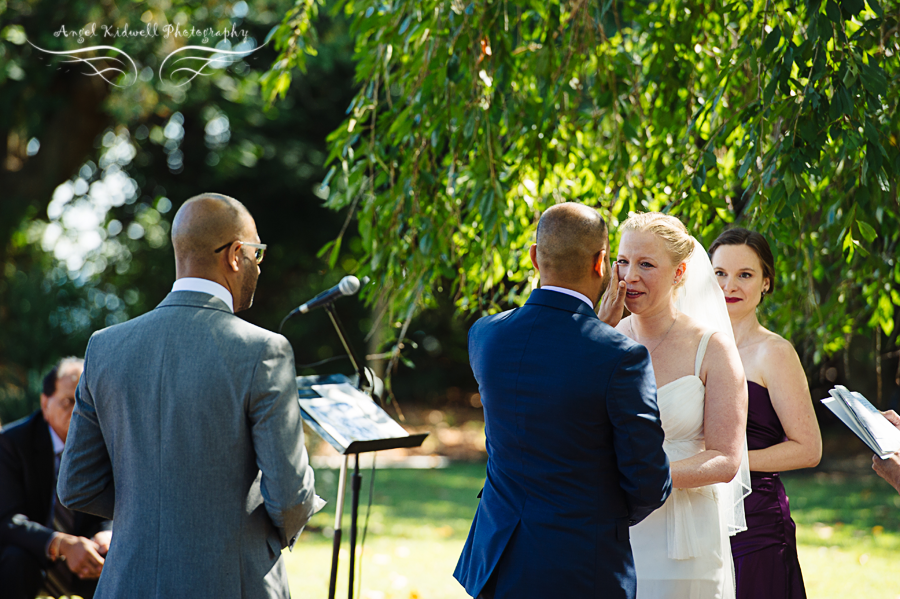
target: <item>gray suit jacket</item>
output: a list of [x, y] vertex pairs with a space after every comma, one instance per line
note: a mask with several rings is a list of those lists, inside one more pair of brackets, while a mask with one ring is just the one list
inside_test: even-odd
[[95, 597], [101, 599], [196, 597], [236, 598], [290, 597], [281, 549], [292, 544], [314, 510], [314, 477], [304, 445], [292, 350], [285, 338], [257, 327], [233, 315], [222, 301], [202, 292], [179, 291], [170, 293], [156, 309], [130, 321], [96, 332], [89, 342], [59, 477], [58, 490], [61, 501], [69, 507], [114, 520], [113, 540]]

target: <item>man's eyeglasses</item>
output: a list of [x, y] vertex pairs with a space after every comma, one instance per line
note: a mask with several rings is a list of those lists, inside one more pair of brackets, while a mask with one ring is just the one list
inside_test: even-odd
[[[244, 246], [250, 247], [255, 249], [255, 258], [257, 265], [262, 263], [267, 245], [265, 244], [258, 244], [241, 241], [235, 241]], [[214, 251], [214, 253], [218, 253], [236, 242], [232, 241], [225, 244]]]

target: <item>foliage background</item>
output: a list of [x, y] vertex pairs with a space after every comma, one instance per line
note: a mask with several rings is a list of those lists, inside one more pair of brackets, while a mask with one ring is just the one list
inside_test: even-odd
[[[273, 330], [286, 312], [356, 268], [359, 241], [349, 240], [339, 263], [332, 268], [315, 254], [344, 226], [344, 216], [324, 208], [317, 192], [325, 174], [326, 136], [340, 122], [353, 94], [351, 41], [343, 18], [318, 20], [320, 44], [315, 62], [278, 105], [267, 107], [260, 92], [260, 78], [276, 57], [270, 46], [180, 88], [159, 79], [157, 71], [163, 58], [180, 44], [203, 42], [162, 38], [87, 38], [83, 44], [52, 35], [62, 27], [78, 29], [90, 23], [135, 29], [147, 24], [246, 29], [259, 44], [291, 6], [284, 2], [141, 2], [112, 5], [95, 2], [14, 1], [0, 4], [0, 138], [0, 265], [0, 422], [7, 423], [36, 408], [40, 378], [53, 362], [65, 355], [83, 353], [89, 335], [96, 329], [139, 315], [162, 301], [175, 275], [168, 233], [172, 217], [183, 200], [204, 190], [216, 190], [242, 199], [255, 216], [263, 241], [269, 244], [254, 308], [241, 316]], [[83, 74], [85, 70], [34, 50], [27, 41], [48, 50], [73, 49], [101, 43], [114, 43], [136, 59], [140, 75], [133, 86], [115, 87]], [[299, 365], [344, 353], [323, 312], [290, 321], [283, 331], [293, 343]], [[359, 349], [365, 350], [374, 314], [356, 301], [344, 300], [340, 309]], [[419, 325], [436, 329], [446, 345], [457, 325], [431, 317]], [[413, 376], [407, 393], [430, 393], [455, 372], [452, 367], [424, 388]], [[436, 360], [447, 359], [441, 345], [415, 351]], [[347, 371], [347, 363], [337, 362], [315, 370]], [[430, 335], [413, 328], [409, 336], [420, 342]]]
[[[466, 330], [474, 317], [521, 303], [537, 281], [525, 257], [540, 211], [553, 202], [575, 200], [597, 206], [614, 226], [632, 210], [662, 209], [679, 215], [707, 245], [727, 222], [763, 230], [778, 254], [778, 290], [763, 308], [763, 321], [798, 344], [816, 397], [837, 381], [859, 389], [885, 407], [897, 401], [898, 210], [898, 1], [797, 2], [616, 1], [314, 0], [100, 1], [0, 0], [0, 159], [0, 422], [7, 423], [35, 409], [41, 374], [62, 355], [81, 354], [93, 330], [142, 314], [164, 298], [174, 275], [167, 230], [181, 201], [203, 190], [223, 191], [244, 200], [256, 217], [263, 241], [270, 244], [254, 308], [241, 316], [272, 330], [290, 309], [348, 273], [371, 276], [367, 306], [344, 299], [340, 309], [358, 348], [395, 359], [394, 393], [403, 405], [478, 405], [466, 355]], [[791, 490], [805, 567], [822, 590], [860, 582], [885, 589], [897, 537], [887, 485], [875, 478], [819, 478], [820, 473]], [[91, 23], [137, 28], [146, 23], [245, 28], [266, 47], [179, 89], [155, 75], [163, 58], [186, 41], [119, 37], [111, 43], [137, 58], [139, 78], [130, 88], [111, 87], [33, 49], [27, 41], [49, 49], [78, 48], [76, 41], [52, 36], [64, 24], [69, 30]], [[385, 477], [376, 492], [372, 549], [379, 554], [411, 545], [410, 556], [439, 554], [452, 566], [483, 477], [483, 466], [469, 464], [424, 477], [411, 472]], [[289, 322], [285, 330], [300, 365], [342, 353], [326, 318], [320, 314]], [[292, 576], [307, 585], [309, 564], [327, 563], [332, 543], [322, 535], [330, 521], [324, 512], [303, 546], [312, 559], [294, 553]], [[835, 435], [831, 414], [820, 412], [828, 458], [862, 445]], [[448, 569], [415, 569], [415, 575], [442, 585]], [[334, 473], [319, 469], [323, 495], [333, 495]], [[335, 362], [314, 370], [347, 372], [347, 363]], [[450, 428], [454, 411], [445, 409], [438, 425]]]
[[[358, 90], [344, 122], [329, 138], [328, 206], [349, 211], [357, 220], [363, 251], [359, 271], [377, 278], [369, 299], [389, 305], [397, 329], [418, 309], [449, 293], [462, 314], [493, 312], [523, 303], [538, 280], [526, 256], [541, 209], [555, 202], [579, 201], [598, 207], [614, 227], [632, 211], [663, 210], [679, 216], [706, 246], [731, 222], [766, 234], [776, 253], [778, 280], [774, 297], [764, 307], [764, 322], [795, 342], [811, 375], [828, 383], [852, 375], [853, 345], [875, 369], [862, 385], [883, 404], [887, 402], [885, 360], [896, 358], [899, 266], [895, 259], [900, 219], [897, 194], [900, 70], [897, 1], [886, 0], [726, 2], [656, 1], [477, 1], [345, 0], [331, 9], [351, 20]], [[296, 28], [287, 18], [275, 37], [281, 54], [267, 78], [266, 95], [277, 98], [292, 74], [302, 70], [315, 41], [307, 22]], [[295, 14], [314, 15], [319, 5], [311, 0], [299, 0]], [[331, 247], [333, 260], [342, 254], [341, 237]]]
[[[396, 397], [417, 403], [468, 402], [474, 388], [465, 353], [465, 332], [474, 317], [522, 303], [537, 280], [525, 255], [541, 210], [553, 202], [575, 200], [597, 206], [614, 226], [632, 210], [662, 209], [679, 215], [707, 245], [729, 221], [760, 230], [770, 238], [778, 258], [778, 290], [763, 308], [763, 321], [798, 345], [816, 394], [836, 382], [848, 383], [885, 405], [896, 399], [898, 276], [898, 37], [898, 2], [680, 2], [334, 1], [151, 1], [117, 4], [89, 1], [10, 0], [0, 3], [0, 162], [0, 419], [5, 423], [34, 409], [40, 375], [59, 356], [81, 353], [92, 330], [144, 313], [164, 297], [174, 275], [167, 229], [181, 201], [202, 190], [221, 190], [247, 202], [270, 246], [255, 307], [244, 317], [272, 329], [287, 311], [347, 273], [372, 276], [365, 307], [345, 299], [341, 309], [360, 349], [392, 359]], [[265, 48], [178, 89], [155, 73], [166, 54], [191, 40], [117, 37], [111, 43], [137, 58], [139, 77], [131, 87], [112, 87], [30, 47], [77, 49], [77, 41], [53, 36], [63, 24], [71, 31], [91, 22], [134, 29], [148, 23], [244, 29]], [[326, 319], [313, 315], [286, 326], [300, 365], [342, 353]], [[346, 363], [334, 362], [316, 371], [347, 371]]]

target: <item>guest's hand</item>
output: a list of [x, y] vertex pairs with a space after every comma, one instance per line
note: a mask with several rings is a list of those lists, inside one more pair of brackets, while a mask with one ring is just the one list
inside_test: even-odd
[[882, 412], [886, 419], [890, 421], [894, 426], [900, 429], [900, 416], [896, 412], [892, 410], [887, 410], [889, 411]]
[[93, 540], [81, 537], [60, 533], [62, 537], [59, 550], [60, 555], [65, 557], [67, 566], [74, 574], [83, 579], [99, 579], [105, 559], [99, 553], [100, 546]]
[[92, 539], [98, 546], [98, 552], [100, 555], [105, 557], [109, 550], [112, 537], [112, 531], [101, 531], [94, 535]]
[[613, 265], [608, 287], [604, 294], [598, 307], [598, 315], [600, 319], [611, 327], [615, 327], [621, 319], [623, 314], [626, 295], [626, 285], [625, 281], [619, 279], [618, 270], [618, 263]]
[[896, 453], [884, 459], [877, 456], [873, 456], [873, 469], [876, 473], [890, 484], [900, 493], [900, 454]]

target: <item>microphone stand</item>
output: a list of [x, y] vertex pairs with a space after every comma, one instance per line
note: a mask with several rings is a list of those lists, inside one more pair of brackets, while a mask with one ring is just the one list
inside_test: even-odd
[[[355, 550], [357, 539], [357, 526], [359, 501], [362, 478], [359, 471], [359, 454], [355, 453], [354, 468], [351, 486], [352, 491], [350, 541], [349, 570], [348, 599], [353, 599], [355, 566]], [[339, 482], [333, 545], [332, 565], [329, 586], [329, 599], [334, 599], [335, 595], [339, 552], [341, 541], [341, 523], [345, 490], [345, 481], [348, 464], [349, 455], [345, 453], [341, 468]], [[374, 383], [370, 384], [367, 373], [353, 350], [342, 324], [334, 308], [333, 302], [324, 306], [352, 363], [358, 374], [357, 388], [365, 393], [374, 387]]]
[[323, 307], [328, 314], [349, 357], [354, 368], [357, 372], [358, 378], [357, 388], [361, 391], [366, 392], [372, 388], [369, 382], [365, 369], [352, 348], [342, 324], [335, 310], [333, 303], [329, 303]]
[[338, 564], [338, 560], [342, 534], [341, 526], [341, 522], [343, 514], [343, 501], [345, 494], [346, 473], [348, 464], [348, 459], [346, 455], [341, 463], [340, 473], [338, 481], [338, 497], [336, 505], [333, 545], [333, 551], [328, 595], [329, 599], [335, 599]]
[[[337, 441], [323, 428], [329, 420], [326, 414], [310, 415], [304, 411], [303, 416], [319, 434], [345, 457], [341, 462], [336, 505], [332, 562], [329, 586], [329, 599], [335, 598], [339, 556], [342, 536], [341, 526], [346, 488], [349, 455], [354, 454], [354, 470], [351, 481], [352, 499], [350, 542], [348, 599], [353, 599], [355, 574], [357, 530], [361, 482], [359, 454], [363, 453], [403, 447], [419, 447], [428, 434], [411, 435], [400, 429], [401, 434], [389, 431], [379, 431], [380, 438], [373, 438], [352, 440], [349, 444]], [[358, 373], [357, 389], [374, 401], [376, 394], [380, 394], [377, 377], [359, 360], [350, 343], [349, 339], [332, 303], [318, 304], [326, 310], [349, 358]], [[329, 400], [327, 390], [319, 391], [313, 388], [317, 384], [322, 384], [323, 388], [336, 387], [348, 383], [350, 379], [342, 374], [323, 377], [298, 377], [298, 383], [301, 378], [319, 381], [323, 379], [339, 379], [339, 382], [317, 383], [309, 382], [311, 394], [305, 394], [301, 388], [301, 398], [322, 397], [327, 401], [339, 401], [333, 398]], [[377, 423], [372, 416], [359, 416], [360, 420], [368, 420], [373, 424]], [[282, 323], [295, 314], [296, 309], [284, 319]], [[373, 406], [374, 410], [379, 411], [378, 406]], [[385, 418], [390, 418], [382, 411]]]

